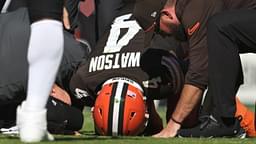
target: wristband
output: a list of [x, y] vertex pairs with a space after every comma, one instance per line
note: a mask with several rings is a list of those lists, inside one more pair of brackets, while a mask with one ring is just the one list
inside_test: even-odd
[[176, 120], [172, 117], [171, 116], [171, 120], [176, 123], [180, 125], [182, 125], [182, 123]]

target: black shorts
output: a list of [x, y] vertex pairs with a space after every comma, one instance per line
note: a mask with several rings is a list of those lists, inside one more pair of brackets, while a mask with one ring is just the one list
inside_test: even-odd
[[57, 134], [74, 134], [74, 131], [77, 131], [81, 129], [83, 125], [83, 115], [81, 111], [76, 108], [70, 106], [50, 96], [47, 105], [47, 128], [50, 133]]
[[[74, 131], [78, 131], [82, 128], [83, 124], [83, 115], [81, 111], [62, 102], [52, 97], [51, 96], [48, 100], [47, 107], [47, 128], [50, 133], [57, 134], [74, 134]], [[18, 105], [20, 105], [21, 101], [16, 100], [18, 101], [13, 101], [4, 103], [0, 103], [0, 128], [9, 128], [16, 125], [16, 110]]]
[[27, 0], [28, 2], [28, 7], [31, 23], [32, 23], [39, 20], [44, 19], [44, 18], [57, 20], [61, 21], [62, 19], [63, 10], [64, 0]]

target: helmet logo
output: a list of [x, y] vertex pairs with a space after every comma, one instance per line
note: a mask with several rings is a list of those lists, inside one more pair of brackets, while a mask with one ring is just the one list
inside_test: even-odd
[[136, 96], [136, 93], [130, 90], [128, 90], [127, 93], [127, 95], [133, 98], [137, 97]]

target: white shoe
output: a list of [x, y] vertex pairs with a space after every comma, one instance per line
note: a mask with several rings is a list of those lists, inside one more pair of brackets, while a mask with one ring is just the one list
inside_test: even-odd
[[43, 140], [47, 140], [52, 141], [54, 140], [54, 137], [50, 134], [48, 133], [47, 129], [46, 110], [47, 109], [45, 109], [41, 111], [32, 112], [30, 111], [26, 111], [24, 107], [25, 103], [24, 101], [21, 106], [18, 106], [17, 111], [17, 124], [19, 131], [20, 141], [28, 143], [39, 142]]
[[1, 128], [0, 130], [1, 134], [12, 136], [18, 135], [19, 134], [18, 127], [17, 126], [13, 126], [9, 128]]

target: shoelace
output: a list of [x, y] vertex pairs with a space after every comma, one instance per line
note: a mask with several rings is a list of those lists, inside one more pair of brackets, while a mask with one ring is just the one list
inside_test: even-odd
[[218, 123], [216, 119], [211, 115], [207, 115], [199, 117], [199, 121], [201, 122], [200, 126], [200, 130], [204, 129], [211, 121], [215, 121], [213, 122]]

